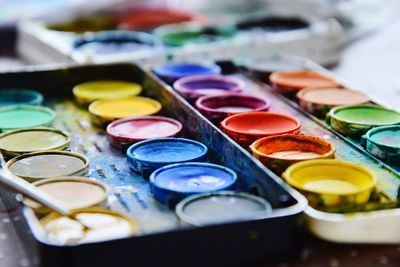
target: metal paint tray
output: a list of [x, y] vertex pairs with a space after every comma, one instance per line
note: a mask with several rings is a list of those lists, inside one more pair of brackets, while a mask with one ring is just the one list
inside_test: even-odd
[[[48, 105], [52, 107], [58, 115], [53, 126], [68, 130], [72, 135], [72, 150], [87, 155], [90, 160], [90, 176], [98, 179], [112, 186], [112, 195], [109, 202], [112, 209], [131, 215], [143, 225], [138, 235], [128, 238], [102, 242], [67, 246], [58, 246], [47, 242], [44, 233], [31, 209], [24, 208], [22, 212], [29, 228], [25, 228], [25, 222], [19, 224], [20, 237], [27, 237], [24, 242], [29, 250], [37, 246], [44, 266], [140, 266], [144, 265], [161, 266], [229, 266], [286, 258], [298, 250], [299, 243], [297, 222], [307, 203], [304, 197], [286, 185], [277, 177], [238, 146], [230, 141], [220, 130], [213, 126], [170, 88], [164, 88], [156, 77], [143, 71], [134, 65], [126, 64], [115, 65], [70, 67], [58, 69], [31, 71], [0, 74], [0, 88], [31, 88], [41, 91], [44, 95]], [[274, 209], [270, 218], [195, 228], [184, 227], [178, 223], [173, 211], [153, 200], [148, 189], [148, 182], [130, 172], [124, 155], [110, 147], [102, 130], [92, 127], [87, 111], [76, 107], [72, 99], [71, 90], [74, 85], [97, 79], [118, 79], [139, 82], [144, 86], [144, 95], [160, 100], [163, 105], [162, 114], [168, 115], [182, 121], [185, 127], [184, 136], [201, 141], [209, 147], [211, 162], [219, 163], [235, 170], [240, 178], [240, 189], [263, 197], [272, 203]], [[5, 196], [9, 205], [15, 205], [10, 196]], [[32, 232], [34, 240], [28, 236]]]

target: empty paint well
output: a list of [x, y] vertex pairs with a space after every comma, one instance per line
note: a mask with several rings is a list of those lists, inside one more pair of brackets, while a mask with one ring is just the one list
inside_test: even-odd
[[134, 172], [138, 173], [147, 178], [151, 173], [157, 169], [170, 164], [195, 161], [199, 162], [203, 162], [207, 160], [207, 156], [208, 148], [203, 144], [193, 140], [181, 138], [158, 138], [156, 139], [142, 141], [131, 146], [127, 151], [128, 163], [130, 167]]
[[135, 96], [140, 95], [142, 88], [139, 84], [125, 81], [107, 80], [99, 80], [97, 81], [88, 82], [77, 85], [73, 88], [73, 93], [76, 99], [79, 104], [86, 105], [91, 103], [96, 100], [103, 99], [114, 99]]
[[400, 165], [400, 125], [393, 125], [391, 126], [384, 126], [373, 128], [366, 133], [362, 138], [362, 142], [361, 142], [368, 152], [379, 158], [384, 160], [389, 163]]
[[174, 89], [180, 93], [183, 97], [192, 102], [196, 101], [199, 97], [208, 95], [212, 95], [226, 93], [237, 92], [241, 92], [244, 88], [244, 83], [240, 80], [233, 78], [226, 77], [219, 75], [210, 75], [204, 76], [196, 75], [198, 76], [193, 76], [182, 78], [176, 81], [173, 85]]
[[264, 99], [254, 96], [236, 93], [227, 93], [227, 94], [204, 96], [200, 98], [196, 101], [196, 106], [202, 114], [212, 121], [216, 123], [220, 122], [228, 116], [240, 113], [252, 111], [267, 111], [270, 105], [270, 102]]
[[283, 93], [291, 94], [296, 93], [300, 90], [306, 88], [337, 87], [338, 83], [333, 79], [316, 72], [308, 70], [301, 71], [280, 71], [272, 73], [270, 77], [270, 80], [274, 88]]
[[339, 106], [334, 108], [329, 111], [327, 118], [328, 124], [334, 129], [342, 133], [351, 137], [357, 138], [359, 137], [373, 127], [391, 125], [396, 124], [400, 124], [400, 113], [393, 110], [377, 106], [369, 105], [356, 105], [354, 106]]
[[296, 163], [289, 167], [283, 174], [283, 178], [292, 186], [297, 189], [305, 195], [309, 201], [309, 204], [314, 207], [333, 207], [344, 207], [363, 203], [367, 202], [377, 182], [376, 176], [366, 168], [354, 163], [329, 159], [319, 159], [317, 160], [312, 160]]
[[221, 122], [221, 126], [224, 132], [242, 146], [246, 148], [255, 141], [263, 137], [274, 135], [291, 133], [296, 134], [299, 132], [301, 126], [301, 122], [294, 117], [283, 114], [268, 112], [247, 112], [229, 116]]
[[161, 110], [161, 103], [157, 101], [150, 98], [137, 96], [136, 97], [132, 97], [113, 99], [104, 99], [98, 100], [89, 105], [88, 109], [91, 115], [92, 122], [97, 125], [103, 125], [115, 120], [128, 117], [150, 115], [157, 113]]
[[[66, 208], [71, 209], [80, 209], [89, 207], [99, 205], [106, 201], [108, 194], [108, 189], [106, 185], [96, 180], [84, 177], [58, 177], [56, 178], [49, 178], [34, 182], [33, 184], [41, 190], [63, 203]], [[24, 202], [27, 206], [44, 211], [47, 210], [39, 204], [29, 199], [25, 199]]]
[[300, 91], [297, 93], [297, 97], [299, 100], [299, 104], [302, 109], [315, 115], [319, 117], [324, 118], [331, 108], [342, 105], [355, 105], [368, 103], [370, 101], [368, 97], [363, 93], [342, 88], [309, 88]]
[[4, 131], [24, 128], [28, 128], [42, 126], [47, 126], [53, 121], [55, 117], [55, 113], [51, 109], [43, 107], [37, 106], [14, 106], [8, 107], [0, 108], [0, 130]]
[[178, 121], [170, 118], [158, 116], [144, 116], [140, 117], [135, 117], [117, 120], [111, 123], [107, 126], [107, 136], [110, 143], [116, 148], [123, 149], [132, 144], [141, 141], [149, 139], [160, 138], [173, 137], [179, 134], [182, 129], [182, 124]]
[[43, 95], [40, 93], [36, 91], [27, 89], [2, 89], [4, 90], [0, 90], [0, 107], [12, 106], [19, 105], [41, 105], [43, 101]]
[[281, 173], [289, 166], [297, 162], [314, 159], [320, 159], [335, 158], [335, 148], [331, 143], [321, 138], [311, 136], [288, 134], [286, 135], [278, 135], [262, 138], [254, 142], [250, 147], [255, 157], [260, 160], [263, 164], [277, 173]]
[[44, 152], [37, 152], [25, 154], [9, 160], [6, 165], [13, 174], [29, 181], [33, 181], [46, 178], [52, 178], [66, 176], [78, 176], [85, 175], [88, 170], [89, 161], [86, 157], [80, 154], [66, 151], [48, 151]]
[[168, 63], [154, 68], [154, 73], [168, 83], [171, 84], [177, 80], [184, 77], [196, 75], [208, 75], [219, 74], [221, 73], [221, 69], [218, 65], [214, 64], [206, 64], [184, 63]]
[[181, 163], [169, 165], [156, 170], [150, 175], [150, 189], [154, 196], [154, 198], [166, 204], [171, 205], [175, 204], [182, 199], [190, 195], [202, 193], [214, 192], [224, 190], [234, 189], [237, 179], [237, 174], [232, 170], [223, 166], [209, 163], [202, 163], [194, 162], [192, 163]]
[[15, 156], [27, 153], [51, 150], [61, 150], [69, 146], [70, 140], [70, 136], [63, 131], [51, 128], [29, 128], [27, 129], [21, 129], [12, 131], [8, 131], [0, 135], [0, 151], [6, 156]]
[[[70, 217], [63, 216], [57, 213], [52, 213], [40, 219], [40, 223], [46, 233], [46, 237], [49, 243], [60, 245], [71, 245], [83, 243], [90, 243], [110, 240], [124, 238], [128, 237], [136, 233], [138, 227], [138, 223], [129, 217], [117, 212], [99, 208], [90, 208], [86, 209], [79, 209], [72, 212], [72, 215], [78, 220], [75, 220]], [[82, 224], [82, 223], [89, 228], [87, 230]]]
[[239, 193], [228, 191], [222, 191], [224, 192], [219, 192], [200, 194], [190, 196], [182, 200], [176, 207], [176, 213], [180, 220], [185, 223], [190, 225], [199, 226], [232, 222], [237, 221], [260, 219], [264, 218], [271, 214], [272, 210], [270, 203], [260, 197], [259, 197], [245, 193]]

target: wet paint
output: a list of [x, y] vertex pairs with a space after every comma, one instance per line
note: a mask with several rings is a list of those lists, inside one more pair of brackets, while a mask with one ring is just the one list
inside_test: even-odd
[[357, 105], [353, 106], [341, 106], [334, 108], [328, 113], [327, 120], [328, 124], [334, 129], [344, 134], [354, 138], [359, 138], [363, 134], [373, 127], [380, 126], [396, 124], [400, 124], [400, 113], [396, 112], [396, 111], [377, 106], [367, 105]]
[[238, 193], [227, 191], [222, 192], [200, 194], [188, 197], [178, 203], [175, 210], [178, 217], [181, 221], [189, 225], [200, 226], [230, 222], [265, 218], [272, 213], [272, 208], [269, 202], [260, 197], [244, 193]]
[[51, 109], [43, 107], [35, 106], [14, 106], [12, 107], [8, 107], [0, 108], [0, 130], [4, 131], [25, 128], [44, 126], [51, 124], [55, 117], [55, 113]]
[[[56, 213], [51, 213], [39, 220], [45, 232], [47, 240], [52, 244], [63, 245], [72, 245], [84, 243], [100, 242], [108, 240], [126, 238], [136, 233], [139, 224], [131, 218], [122, 214], [109, 210], [97, 208], [91, 208], [87, 209], [79, 209], [73, 212], [73, 214], [78, 220], [71, 219], [70, 217], [66, 217]], [[83, 222], [89, 229], [87, 229], [79, 222]]]
[[182, 95], [186, 99], [190, 102], [194, 103], [199, 97], [219, 94], [237, 92], [241, 92], [244, 88], [244, 84], [241, 80], [233, 78], [226, 77], [221, 75], [209, 75], [205, 76], [201, 75], [191, 76], [179, 79], [173, 85], [174, 89]]
[[121, 149], [126, 149], [130, 145], [137, 142], [149, 139], [172, 137], [179, 135], [182, 129], [182, 124], [178, 121], [170, 118], [158, 116], [141, 116], [143, 117], [138, 117], [122, 119], [110, 123], [107, 127], [107, 136], [110, 143], [115, 147]]
[[98, 80], [84, 83], [77, 85], [73, 88], [73, 93], [78, 103], [83, 105], [87, 105], [91, 103], [96, 100], [103, 99], [113, 99], [127, 97], [136, 96], [140, 94], [143, 88], [139, 84], [125, 81], [107, 80]]
[[270, 77], [270, 80], [274, 88], [283, 93], [288, 94], [294, 94], [303, 89], [306, 88], [337, 87], [339, 84], [333, 79], [316, 72], [308, 70], [301, 71], [280, 71], [272, 73]]
[[29, 181], [33, 181], [48, 178], [52, 178], [66, 176], [74, 176], [85, 175], [88, 170], [89, 161], [86, 157], [80, 154], [71, 152], [61, 151], [47, 151], [45, 152], [37, 152], [25, 154], [9, 160], [6, 165], [13, 174]]
[[212, 75], [221, 73], [221, 69], [218, 65], [214, 64], [206, 64], [184, 63], [169, 63], [154, 68], [153, 70], [155, 74], [168, 83], [171, 84], [177, 80], [184, 77], [196, 75]]
[[137, 97], [132, 97], [113, 99], [104, 99], [98, 100], [89, 105], [88, 109], [91, 115], [92, 122], [97, 125], [103, 125], [115, 120], [128, 117], [150, 115], [158, 113], [161, 109], [161, 103], [157, 101], [150, 98], [135, 96]]
[[250, 95], [243, 94], [237, 93], [226, 93], [228, 94], [218, 95], [204, 96], [200, 98], [196, 101], [196, 106], [202, 114], [206, 116], [208, 119], [217, 124], [227, 117], [235, 114], [252, 111], [266, 111], [269, 109], [270, 103], [268, 100]]
[[150, 177], [150, 188], [154, 198], [163, 203], [170, 205], [176, 204], [179, 201], [185, 197], [195, 194], [212, 192], [224, 190], [234, 189], [237, 179], [237, 174], [232, 170], [223, 166], [209, 163], [199, 163], [181, 163], [165, 166], [153, 172]]
[[12, 131], [8, 131], [0, 135], [0, 151], [6, 156], [15, 156], [27, 153], [51, 150], [60, 150], [64, 149], [69, 146], [70, 140], [70, 136], [65, 132], [52, 128], [29, 128], [27, 129], [21, 129]]
[[47, 24], [46, 27], [50, 30], [65, 32], [81, 33], [88, 32], [93, 32], [111, 30], [117, 28], [117, 23], [113, 18], [104, 16], [93, 16], [91, 17], [86, 17], [78, 18], [68, 21], [52, 23]]
[[247, 112], [229, 116], [221, 122], [221, 126], [224, 132], [246, 149], [256, 140], [267, 136], [292, 133], [295, 134], [299, 133], [301, 125], [300, 121], [293, 117], [283, 114], [268, 112]]
[[208, 148], [203, 144], [193, 140], [181, 138], [160, 138], [138, 142], [127, 149], [128, 164], [134, 172], [138, 173], [147, 178], [151, 173], [157, 169], [167, 165], [185, 162], [203, 162], [207, 160]]
[[335, 157], [335, 148], [331, 143], [321, 138], [303, 135], [287, 134], [289, 135], [279, 135], [262, 138], [254, 142], [250, 147], [251, 150], [254, 156], [258, 159], [266, 166], [278, 174], [282, 173], [287, 167], [297, 162], [314, 159], [329, 159]]
[[[33, 185], [34, 185], [48, 194], [60, 201], [69, 209], [80, 209], [103, 204], [106, 200], [108, 195], [108, 189], [106, 185], [94, 179], [83, 177], [59, 177], [55, 178], [49, 178], [34, 182]], [[29, 199], [25, 199], [24, 204], [35, 209], [39, 209], [43, 212], [48, 210], [39, 204]]]
[[296, 163], [289, 167], [282, 175], [285, 180], [292, 186], [297, 189], [306, 196], [309, 201], [309, 205], [315, 208], [322, 207], [344, 207], [362, 204], [368, 201], [371, 193], [374, 189], [377, 182], [377, 177], [369, 169], [354, 163], [329, 159], [317, 159]]
[[297, 97], [299, 100], [299, 104], [302, 109], [321, 118], [325, 118], [326, 114], [334, 107], [342, 105], [352, 105], [367, 104], [370, 100], [366, 95], [360, 92], [350, 90], [341, 88], [309, 88], [300, 91], [297, 93]]
[[14, 106], [19, 105], [41, 105], [43, 101], [43, 95], [40, 93], [36, 91], [28, 89], [2, 89], [0, 92], [0, 107]]

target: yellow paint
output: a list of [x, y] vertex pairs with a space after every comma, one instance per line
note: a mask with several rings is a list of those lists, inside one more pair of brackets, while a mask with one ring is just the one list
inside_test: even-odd
[[359, 188], [353, 184], [349, 182], [345, 181], [337, 180], [326, 178], [327, 179], [316, 180], [308, 182], [303, 185], [305, 190], [315, 191], [328, 194], [352, 194], [357, 193]]
[[101, 81], [96, 81], [84, 83], [78, 85], [73, 88], [73, 93], [79, 103], [84, 104], [88, 104], [96, 100], [101, 99], [114, 99], [135, 96], [140, 95], [142, 88], [139, 84], [135, 83], [122, 81], [104, 80], [99, 80]]
[[150, 98], [142, 97], [128, 97], [130, 98], [110, 99], [98, 100], [92, 103], [89, 107], [89, 112], [96, 116], [102, 117], [103, 119], [110, 120], [133, 116], [147, 115], [151, 115], [157, 113], [161, 108], [161, 104], [157, 101]]

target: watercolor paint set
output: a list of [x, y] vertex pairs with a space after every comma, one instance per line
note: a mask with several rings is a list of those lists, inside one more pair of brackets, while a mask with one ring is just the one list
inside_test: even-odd
[[275, 15], [271, 14], [249, 18], [238, 15], [233, 18], [220, 21], [216, 17], [201, 13], [155, 7], [144, 7], [75, 17], [23, 21], [18, 26], [18, 33], [19, 37], [17, 46], [18, 54], [27, 61], [35, 64], [69, 62], [85, 63], [134, 62], [144, 64], [159, 63], [163, 60], [169, 59], [180, 60], [202, 60], [206, 57], [210, 60], [230, 59], [236, 56], [255, 57], [259, 55], [291, 54], [310, 58], [321, 64], [330, 65], [336, 64], [340, 57], [340, 48], [344, 41], [345, 37], [342, 26], [334, 19], [317, 18], [313, 19], [292, 15]]
[[[179, 266], [218, 266], [286, 258], [299, 251], [300, 235], [299, 219], [307, 206], [306, 198], [287, 185], [276, 175], [229, 138], [154, 74], [131, 64], [84, 66], [0, 74], [0, 103], [4, 103], [3, 97], [15, 104], [0, 108], [0, 150], [7, 161], [6, 166], [16, 179], [24, 179], [74, 211], [70, 217], [63, 216], [28, 198], [23, 199], [22, 220], [16, 225], [21, 238], [33, 235], [34, 241], [26, 241], [27, 250], [38, 249], [44, 266], [98, 266], [144, 264]], [[6, 194], [1, 196], [8, 208], [16, 207], [15, 195]], [[132, 249], [132, 255], [119, 253], [122, 247]], [[249, 97], [249, 103], [265, 106]], [[222, 70], [214, 66], [211, 70]]]
[[385, 108], [379, 105], [363, 93], [349, 89], [324, 69], [312, 62], [298, 58], [284, 57], [271, 57], [252, 61], [238, 59], [234, 62], [223, 62], [221, 73], [217, 75], [190, 75], [176, 80], [163, 77], [158, 71], [166, 68], [175, 70], [194, 69], [193, 64], [177, 63], [157, 67], [153, 70], [171, 87], [202, 113], [211, 122], [245, 150], [290, 185], [307, 197], [309, 205], [305, 212], [308, 229], [318, 237], [331, 241], [347, 243], [397, 243], [400, 239], [392, 233], [400, 230], [395, 222], [399, 216], [398, 200], [400, 180], [398, 169], [399, 146], [398, 144], [400, 115], [397, 111]]

